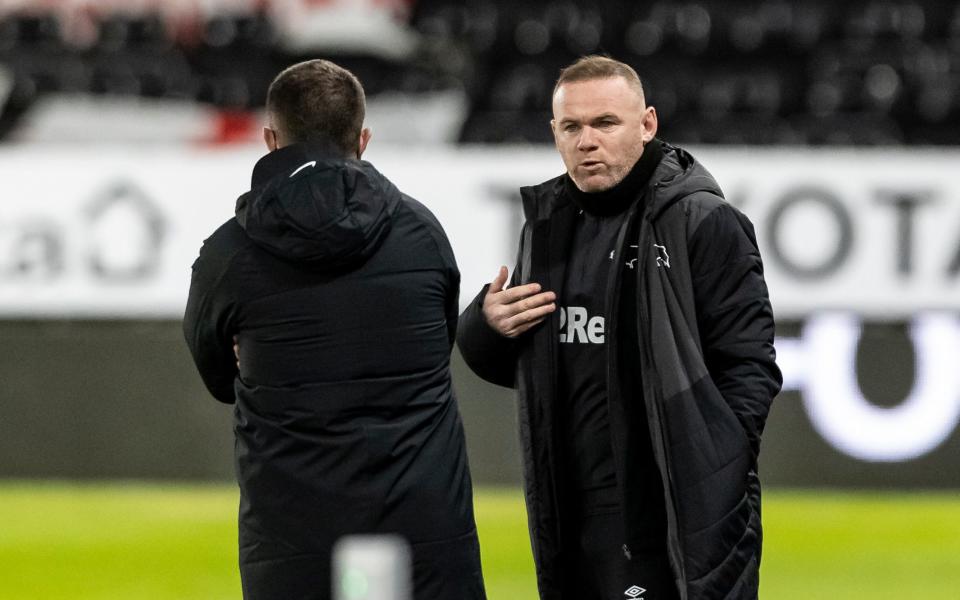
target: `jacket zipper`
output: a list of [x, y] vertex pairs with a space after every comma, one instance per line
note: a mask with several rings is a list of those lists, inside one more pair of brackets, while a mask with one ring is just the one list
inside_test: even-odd
[[[549, 422], [551, 434], [543, 436], [539, 443], [545, 445], [553, 460], [548, 461], [548, 473], [549, 481], [540, 481], [541, 494], [551, 498], [554, 527], [550, 533], [556, 541], [555, 553], [560, 554], [563, 542], [559, 525], [561, 518], [560, 496], [557, 483], [559, 477], [556, 466], [556, 460], [560, 446], [559, 429], [555, 424], [556, 412], [551, 408]], [[556, 351], [556, 345], [559, 334], [559, 327], [557, 319], [552, 316], [546, 320], [547, 334], [547, 342], [546, 346], [548, 370], [553, 375], [547, 379], [547, 387], [544, 398], [555, 398], [557, 386], [558, 369]], [[549, 261], [543, 274], [545, 289], [556, 289], [556, 283], [550, 280]], [[530, 242], [530, 273], [532, 282], [533, 260], [533, 237], [531, 233]], [[545, 236], [543, 243], [548, 244], [552, 234]], [[531, 444], [535, 447], [535, 438], [531, 437]], [[543, 493], [544, 485], [548, 491]], [[544, 553], [540, 552], [542, 561]], [[530, 436], [534, 436], [533, 429]]]
[[[617, 331], [617, 317], [619, 313], [619, 307], [622, 279], [621, 269], [622, 253], [632, 219], [638, 218], [636, 209], [631, 209], [626, 216], [616, 239], [613, 258], [609, 267], [607, 294], [605, 301], [605, 307], [607, 318], [607, 342], [606, 346], [607, 358], [607, 406], [608, 418], [613, 419], [612, 405], [616, 396], [621, 403], [624, 401], [614, 367], [620, 368], [618, 350], [613, 332]], [[623, 449], [618, 446], [618, 436], [611, 434], [610, 440], [617, 476], [617, 483], [622, 510], [626, 510], [626, 498], [624, 481], [625, 469], [622, 463], [624, 454]], [[632, 560], [632, 553], [625, 539], [621, 549], [628, 560]]]
[[[658, 389], [658, 373], [652, 368], [643, 373], [644, 402], [647, 408], [648, 422], [653, 450], [662, 476], [665, 495], [665, 507], [668, 524], [667, 546], [670, 562], [677, 569], [681, 584], [679, 591], [681, 600], [686, 600], [687, 596], [685, 566], [679, 537], [678, 512], [674, 499], [672, 479], [666, 446], [663, 434], [664, 425], [656, 397], [652, 392]], [[638, 227], [638, 265], [642, 265], [637, 272], [637, 289], [638, 297], [644, 292], [643, 275], [648, 270], [649, 248], [653, 243], [648, 239], [653, 225], [649, 223], [645, 224], [642, 215]], [[646, 355], [646, 362], [653, 365], [653, 351], [648, 334], [644, 336], [642, 330], [649, 321], [650, 317], [646, 308], [645, 300], [638, 302], [639, 310], [636, 333], [639, 339], [641, 353]], [[658, 183], [653, 189], [660, 188]]]

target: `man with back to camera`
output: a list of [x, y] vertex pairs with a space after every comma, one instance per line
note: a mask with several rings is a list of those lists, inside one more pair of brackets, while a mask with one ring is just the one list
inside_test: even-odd
[[241, 494], [239, 521], [240, 569], [244, 598], [258, 600], [326, 599], [331, 597], [331, 547], [340, 536], [357, 533], [397, 533], [411, 543], [415, 600], [483, 600], [484, 593], [463, 430], [451, 385], [449, 358], [457, 326], [459, 275], [452, 250], [438, 221], [424, 206], [402, 193], [361, 157], [371, 135], [363, 126], [365, 93], [351, 72], [322, 59], [292, 65], [278, 75], [269, 88], [264, 139], [270, 152], [254, 165], [251, 190], [237, 200], [236, 215], [206, 240], [195, 263], [184, 323], [184, 334], [204, 383], [217, 400], [235, 404], [236, 470]]
[[486, 381], [517, 388], [527, 513], [542, 600], [748, 599], [757, 597], [761, 547], [760, 490], [757, 467], [760, 438], [772, 399], [782, 384], [773, 349], [774, 323], [752, 224], [724, 200], [715, 179], [686, 151], [657, 140], [657, 111], [646, 104], [640, 79], [630, 66], [607, 57], [584, 57], [562, 71], [554, 89], [552, 130], [567, 174], [521, 191], [526, 219], [510, 287], [505, 266], [461, 315], [458, 345], [467, 364]]

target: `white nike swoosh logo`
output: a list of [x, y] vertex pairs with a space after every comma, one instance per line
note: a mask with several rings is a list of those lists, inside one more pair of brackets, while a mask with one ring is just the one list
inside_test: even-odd
[[308, 167], [314, 167], [316, 166], [316, 162], [315, 160], [306, 163], [297, 168], [289, 177], [291, 178], [293, 177], [302, 170]]

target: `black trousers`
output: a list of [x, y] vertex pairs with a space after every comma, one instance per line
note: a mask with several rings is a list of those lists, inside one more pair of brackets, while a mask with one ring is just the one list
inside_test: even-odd
[[647, 540], [628, 545], [630, 557], [624, 549], [623, 521], [620, 512], [609, 512], [583, 516], [566, 529], [566, 547], [571, 550], [565, 557], [565, 596], [583, 600], [677, 600], [679, 596], [664, 545]]

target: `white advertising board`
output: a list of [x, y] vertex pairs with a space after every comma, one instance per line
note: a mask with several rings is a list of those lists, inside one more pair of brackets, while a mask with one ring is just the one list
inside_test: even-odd
[[[952, 184], [952, 166], [960, 161], [960, 150], [743, 149], [707, 147], [691, 149], [717, 178], [728, 199], [746, 213], [755, 225], [777, 319], [803, 321], [799, 336], [777, 338], [778, 362], [784, 374], [784, 391], [797, 391], [813, 427], [830, 445], [846, 455], [868, 462], [905, 462], [927, 456], [951, 438], [960, 422], [960, 371], [953, 367], [960, 348], [960, 194]], [[232, 215], [236, 197], [247, 190], [251, 168], [263, 152], [256, 145], [225, 149], [173, 147], [61, 146], [35, 145], [0, 148], [0, 318], [180, 318], [185, 304], [192, 263], [204, 239]], [[562, 165], [553, 148], [500, 148], [402, 147], [373, 144], [366, 157], [401, 189], [430, 206], [447, 231], [462, 273], [461, 307], [504, 265], [513, 266], [522, 218], [517, 188], [549, 179], [562, 172]], [[908, 322], [916, 374], [909, 393], [897, 407], [881, 407], [865, 396], [857, 380], [857, 350], [865, 322], [880, 320]]]
[[[47, 145], [0, 148], [0, 317], [179, 317], [184, 306], [191, 265], [204, 238], [233, 214], [234, 199], [248, 188], [250, 169], [262, 153], [259, 147], [220, 149], [171, 147], [153, 149], [89, 146], [52, 147]], [[872, 319], [902, 319], [921, 311], [960, 308], [960, 193], [952, 184], [952, 166], [960, 161], [960, 151], [907, 150], [741, 149], [706, 147], [692, 150], [720, 182], [728, 198], [753, 219], [764, 258], [768, 284], [778, 318], [800, 318], [820, 310], [847, 310]], [[553, 148], [406, 148], [372, 145], [366, 157], [403, 190], [431, 207], [448, 232], [463, 274], [462, 305], [493, 275], [500, 264], [513, 265], [521, 218], [517, 188], [551, 178], [563, 170]]]

